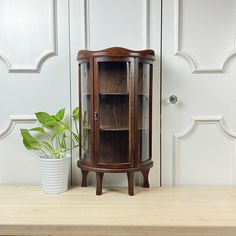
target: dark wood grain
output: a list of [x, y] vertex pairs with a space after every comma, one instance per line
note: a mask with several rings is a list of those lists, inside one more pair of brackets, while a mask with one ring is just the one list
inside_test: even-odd
[[98, 172], [96, 172], [96, 195], [102, 195], [102, 185], [104, 173]]
[[128, 88], [127, 84], [128, 80], [128, 74], [127, 76], [128, 70], [127, 72], [128, 67], [128, 63], [126, 62], [100, 62], [98, 66], [99, 66], [99, 89], [100, 93], [105, 93], [103, 94], [110, 93], [108, 94], [117, 93], [123, 93], [127, 94], [128, 92]]
[[80, 50], [78, 53], [77, 60], [80, 61], [84, 61], [84, 60], [96, 57], [103, 57], [107, 56], [112, 57], [128, 57], [126, 56], [132, 57], [136, 57], [145, 58], [153, 60], [155, 60], [155, 55], [154, 51], [150, 49], [146, 50], [142, 50], [138, 51], [128, 49], [120, 47], [111, 47], [113, 48], [109, 48], [102, 50], [98, 51]]
[[141, 171], [143, 175], [143, 187], [145, 188], [149, 188], [150, 184], [149, 186], [149, 182], [148, 177], [150, 169], [146, 168], [148, 169], [145, 169]]
[[[79, 65], [86, 63], [87, 70], [79, 71], [79, 76], [80, 90], [79, 95], [80, 101], [86, 101], [88, 115], [84, 117], [87, 124], [81, 124], [82, 120], [80, 122], [80, 130], [86, 130], [91, 135], [89, 139], [91, 152], [87, 154], [88, 158], [82, 159], [77, 162], [82, 171], [82, 185], [87, 186], [86, 178], [89, 171], [96, 171], [97, 186], [96, 195], [102, 195], [102, 182], [104, 173], [127, 173], [128, 183], [128, 192], [130, 196], [134, 195], [134, 172], [141, 171], [144, 178], [144, 187], [149, 187], [148, 174], [150, 169], [153, 165], [151, 157], [152, 101], [152, 77], [153, 69], [152, 64], [155, 57], [153, 50], [149, 50], [135, 51], [123, 48], [116, 47], [97, 51], [93, 51], [81, 50], [78, 54]], [[79, 103], [83, 108], [83, 103]], [[81, 78], [83, 77], [83, 85]]]
[[[129, 163], [114, 163], [114, 165], [111, 164], [101, 163], [100, 164], [95, 166], [93, 165], [91, 165], [91, 163], [85, 160], [81, 160], [77, 162], [77, 166], [82, 169], [85, 170], [97, 172], [108, 173], [126, 173], [129, 171], [137, 172], [142, 170], [145, 169], [153, 167], [153, 161], [149, 159], [149, 160], [143, 162], [137, 166], [135, 167], [130, 167]], [[111, 168], [112, 167], [114, 168]]]
[[128, 184], [128, 194], [131, 196], [135, 195], [134, 194], [134, 172], [130, 171], [132, 172], [127, 172]]
[[100, 102], [100, 128], [105, 129], [115, 129], [119, 130], [120, 129], [129, 129], [129, 96], [117, 95], [118, 96], [105, 95], [101, 95], [99, 96]]
[[81, 169], [82, 175], [81, 187], [87, 187], [87, 179], [88, 171]]

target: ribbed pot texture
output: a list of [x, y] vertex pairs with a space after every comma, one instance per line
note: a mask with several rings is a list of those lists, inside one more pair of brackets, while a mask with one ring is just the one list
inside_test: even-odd
[[71, 155], [68, 155], [61, 159], [52, 159], [43, 157], [39, 157], [40, 167], [41, 167], [42, 181], [42, 186], [43, 192], [50, 194], [55, 194], [64, 192], [68, 190], [68, 186], [70, 169]]

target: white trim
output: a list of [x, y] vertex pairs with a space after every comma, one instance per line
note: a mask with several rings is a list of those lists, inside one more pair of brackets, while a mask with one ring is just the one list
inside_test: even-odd
[[86, 50], [90, 50], [90, 17], [90, 0], [82, 0], [81, 4], [82, 8], [82, 13], [81, 11], [82, 19], [82, 28], [81, 30], [83, 37], [82, 41], [83, 47]]
[[32, 64], [26, 65], [16, 64], [14, 65], [11, 61], [9, 57], [2, 51], [0, 51], [0, 58], [5, 63], [7, 67], [9, 72], [20, 73], [25, 73], [40, 72], [43, 63], [49, 58], [57, 55], [57, 50], [58, 52], [57, 45], [57, 16], [56, 9], [57, 7], [56, 0], [50, 0], [51, 20], [51, 33], [52, 47], [50, 50], [46, 50], [43, 52], [38, 56], [36, 58]]
[[80, 17], [81, 15], [80, 19], [81, 23], [80, 39], [82, 43], [82, 48], [85, 49], [86, 49], [86, 16], [85, 11], [86, 13], [86, 6], [85, 8], [86, 2], [86, 0], [81, 0], [80, 3]]
[[232, 169], [233, 167], [232, 174], [232, 186], [235, 187], [236, 185], [236, 150], [236, 133], [231, 132], [225, 128], [224, 124], [224, 120], [222, 116], [192, 116], [192, 121], [188, 129], [181, 133], [173, 135], [173, 164], [172, 168], [173, 172], [173, 185], [176, 186], [181, 186], [181, 172], [182, 174], [181, 165], [181, 144], [180, 146], [181, 141], [189, 137], [194, 131], [197, 126], [203, 124], [215, 124], [222, 135], [233, 142], [233, 164]]
[[141, 27], [142, 37], [142, 48], [145, 49], [149, 47], [149, 32], [148, 27], [149, 29], [149, 23], [148, 19], [149, 15], [149, 0], [142, 0], [141, 13], [142, 23]]
[[37, 119], [36, 120], [35, 116], [29, 115], [11, 115], [9, 120], [10, 120], [8, 124], [5, 129], [0, 130], [0, 140], [5, 138], [12, 132], [15, 127], [16, 124], [29, 123], [35, 123]]
[[182, 50], [182, 44], [181, 46], [182, 38], [182, 18], [181, 20], [182, 13], [181, 8], [182, 10], [182, 0], [175, 0], [175, 4], [174, 31], [174, 55], [179, 56], [183, 58], [189, 63], [192, 73], [220, 73], [224, 72], [224, 68], [227, 62], [235, 55], [236, 55], [236, 48], [234, 44], [234, 49], [230, 50], [232, 51], [226, 54], [227, 55], [222, 55], [223, 59], [219, 65], [206, 65], [200, 66], [198, 62], [194, 56], [187, 52]]

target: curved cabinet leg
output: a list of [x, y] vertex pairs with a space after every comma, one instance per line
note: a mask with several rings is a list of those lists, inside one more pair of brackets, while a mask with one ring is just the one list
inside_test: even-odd
[[96, 172], [96, 195], [102, 195], [102, 185], [104, 173]]
[[134, 194], [134, 172], [127, 172], [128, 184], [128, 194], [131, 196], [135, 195]]
[[82, 175], [81, 187], [87, 187], [87, 179], [88, 171], [84, 170], [81, 169]]
[[145, 188], [149, 188], [150, 184], [149, 186], [149, 179], [148, 178], [150, 169], [146, 169], [141, 171], [143, 175], [143, 187]]

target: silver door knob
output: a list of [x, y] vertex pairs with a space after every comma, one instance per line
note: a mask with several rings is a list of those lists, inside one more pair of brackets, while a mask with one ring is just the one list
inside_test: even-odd
[[179, 101], [178, 100], [177, 96], [173, 95], [172, 95], [168, 98], [168, 102], [171, 104], [175, 104]]

